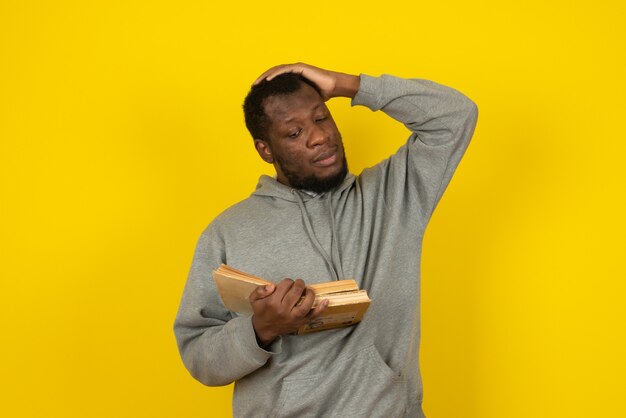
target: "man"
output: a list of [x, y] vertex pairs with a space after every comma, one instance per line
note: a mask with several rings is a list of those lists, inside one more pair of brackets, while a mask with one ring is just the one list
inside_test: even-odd
[[[235, 382], [233, 410], [235, 416], [423, 417], [421, 380], [418, 362], [419, 332], [419, 271], [422, 239], [426, 225], [472, 137], [477, 115], [476, 106], [459, 92], [429, 81], [337, 73], [304, 64], [275, 66], [257, 79], [244, 103], [247, 124], [260, 157], [276, 168], [276, 178], [262, 176], [254, 194], [220, 214], [201, 235], [175, 324], [175, 331], [183, 362], [193, 376], [206, 385], [223, 385]], [[353, 104], [381, 110], [413, 131], [408, 140], [394, 155], [356, 177], [347, 173], [342, 138], [324, 101], [339, 96], [351, 98]], [[314, 294], [304, 284], [355, 277], [360, 287], [367, 290], [372, 302], [362, 322], [355, 326], [302, 335], [293, 335], [294, 330], [324, 312], [325, 302], [311, 310]], [[249, 318], [228, 311], [220, 301], [210, 273], [222, 263], [279, 283], [257, 288], [250, 296], [254, 314]]]

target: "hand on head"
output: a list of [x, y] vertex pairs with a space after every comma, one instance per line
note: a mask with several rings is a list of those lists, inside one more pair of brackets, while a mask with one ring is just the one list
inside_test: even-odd
[[320, 88], [323, 100], [327, 100], [334, 97], [348, 97], [353, 98], [358, 90], [360, 80], [358, 76], [341, 73], [327, 70], [303, 63], [297, 63], [293, 64], [285, 64], [276, 66], [269, 69], [259, 76], [252, 85], [258, 84], [263, 80], [269, 81], [281, 74], [291, 72], [300, 74], [316, 84]]

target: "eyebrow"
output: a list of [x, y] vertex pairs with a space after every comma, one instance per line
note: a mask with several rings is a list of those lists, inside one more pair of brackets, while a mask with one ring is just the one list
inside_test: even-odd
[[[312, 112], [316, 111], [319, 108], [323, 106], [324, 106], [324, 102], [320, 102], [322, 103], [319, 103], [311, 109]], [[282, 121], [283, 123], [287, 123], [291, 122], [294, 118], [295, 117], [289, 117], [289, 118]]]

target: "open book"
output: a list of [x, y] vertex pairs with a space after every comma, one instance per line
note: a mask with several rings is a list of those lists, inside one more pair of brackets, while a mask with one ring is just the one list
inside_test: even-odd
[[[329, 303], [321, 315], [299, 329], [297, 334], [301, 334], [353, 325], [361, 321], [371, 302], [365, 290], [359, 290], [355, 280], [340, 280], [308, 285], [307, 287], [313, 290], [316, 296], [313, 308], [324, 299], [328, 299]], [[219, 268], [213, 271], [213, 277], [224, 305], [230, 310], [245, 315], [252, 315], [253, 311], [248, 299], [253, 290], [259, 286], [271, 284], [271, 282], [222, 264]]]

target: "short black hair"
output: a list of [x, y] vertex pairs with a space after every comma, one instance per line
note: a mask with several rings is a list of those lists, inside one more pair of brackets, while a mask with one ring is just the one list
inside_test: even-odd
[[290, 72], [278, 75], [269, 81], [263, 80], [258, 84], [253, 86], [244, 100], [243, 108], [246, 126], [254, 139], [260, 139], [268, 141], [267, 133], [272, 121], [265, 112], [264, 105], [267, 98], [274, 96], [288, 95], [297, 91], [301, 88], [303, 82], [313, 87], [321, 97], [321, 90], [316, 84], [299, 74]]

